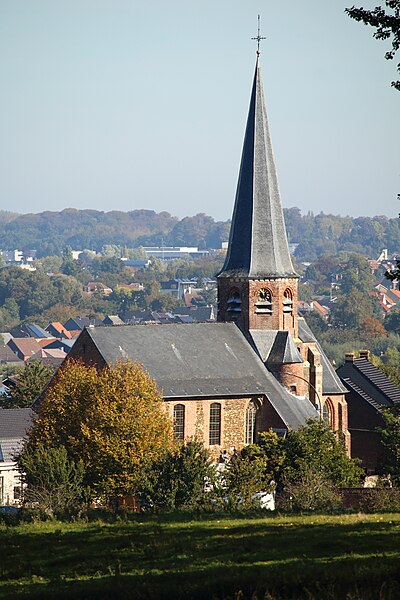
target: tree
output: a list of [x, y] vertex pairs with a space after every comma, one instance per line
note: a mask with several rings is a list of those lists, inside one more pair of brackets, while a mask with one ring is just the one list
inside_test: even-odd
[[[357, 21], [362, 21], [365, 25], [370, 25], [376, 29], [373, 35], [374, 39], [384, 40], [389, 39], [392, 35], [392, 49], [385, 53], [385, 58], [391, 60], [395, 57], [396, 53], [400, 47], [400, 0], [385, 0], [386, 6], [392, 10], [393, 14], [388, 12], [379, 5], [373, 10], [364, 9], [363, 7], [359, 8], [354, 7], [345, 9], [345, 12], [353, 19]], [[395, 89], [400, 90], [400, 80], [390, 82]], [[396, 68], [400, 74], [400, 62]]]
[[153, 464], [148, 488], [145, 493], [146, 500], [157, 509], [195, 509], [205, 504], [205, 482], [213, 479], [214, 471], [211, 461], [209, 452], [200, 441], [190, 441], [169, 453]]
[[400, 308], [395, 308], [397, 309], [392, 309], [385, 317], [384, 322], [384, 326], [387, 331], [393, 331], [399, 334], [400, 330]]
[[379, 429], [381, 440], [384, 450], [384, 455], [381, 467], [382, 471], [386, 474], [390, 474], [391, 478], [396, 485], [400, 485], [400, 416], [397, 410], [389, 410], [383, 413], [384, 422], [384, 426]]
[[26, 448], [18, 458], [19, 469], [24, 473], [23, 481], [27, 486], [24, 492], [24, 502], [36, 506], [50, 516], [55, 516], [66, 512], [79, 510], [83, 506], [85, 491], [83, 484], [85, 471], [82, 459], [76, 462], [69, 459], [65, 447], [54, 448], [39, 444], [33, 448]]
[[137, 494], [143, 487], [152, 463], [160, 458], [173, 447], [172, 425], [163, 408], [163, 401], [155, 383], [141, 367], [128, 361], [118, 363], [114, 366], [107, 366], [99, 372], [95, 367], [67, 360], [60, 368], [41, 400], [38, 418], [30, 431], [26, 447], [30, 449], [43, 445], [50, 447], [65, 446], [70, 460], [82, 459], [86, 470], [85, 483], [90, 486], [94, 494], [105, 497], [133, 494]]
[[340, 295], [333, 307], [331, 313], [331, 319], [334, 325], [338, 327], [354, 329], [359, 329], [363, 324], [366, 319], [373, 317], [373, 307], [371, 297], [367, 294], [355, 288], [352, 289], [352, 290], [345, 294]]
[[306, 425], [295, 431], [290, 431], [285, 440], [285, 462], [283, 466], [283, 473], [286, 480], [298, 482], [302, 477], [305, 465], [312, 468], [314, 472], [322, 475], [337, 486], [351, 486], [359, 483], [363, 472], [359, 465], [357, 460], [351, 459], [347, 456], [346, 450], [343, 442], [331, 428], [328, 424], [322, 421], [309, 420]]
[[16, 383], [15, 387], [12, 387], [8, 393], [0, 396], [0, 406], [3, 408], [19, 408], [32, 406], [48, 383], [55, 370], [53, 366], [45, 365], [40, 360], [36, 360], [27, 363], [22, 370], [17, 373], [15, 377]]

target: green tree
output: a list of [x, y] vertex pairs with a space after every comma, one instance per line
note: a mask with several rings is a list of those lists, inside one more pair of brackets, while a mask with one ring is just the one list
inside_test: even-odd
[[351, 486], [359, 483], [363, 473], [357, 461], [348, 457], [343, 441], [337, 437], [336, 433], [324, 421], [309, 420], [306, 425], [295, 431], [289, 431], [284, 444], [286, 456], [283, 471], [285, 479], [289, 481], [299, 481], [306, 465], [313, 468], [314, 472], [323, 475], [336, 486]]
[[0, 406], [3, 408], [18, 408], [31, 406], [38, 398], [50, 380], [55, 370], [53, 366], [45, 365], [40, 360], [27, 362], [27, 364], [14, 377], [16, 381], [16, 386], [11, 388], [8, 394], [0, 395]]
[[82, 460], [74, 461], [69, 459], [67, 451], [63, 446], [55, 448], [39, 444], [33, 448], [26, 447], [18, 458], [19, 469], [24, 473], [23, 481], [26, 485], [24, 492], [24, 503], [35, 505], [49, 516], [60, 516], [68, 512], [77, 512], [83, 507], [85, 495], [85, 488], [83, 484], [85, 473], [84, 465]]
[[38, 416], [29, 434], [26, 448], [33, 449], [41, 444], [51, 447], [65, 446], [70, 460], [83, 460], [85, 467], [85, 483], [90, 486], [94, 494], [107, 497], [138, 493], [143, 488], [151, 465], [173, 447], [172, 425], [163, 408], [163, 401], [155, 383], [141, 367], [128, 361], [109, 366], [99, 371], [94, 367], [67, 360], [60, 368], [42, 398]]
[[371, 297], [367, 294], [355, 288], [346, 293], [339, 296], [331, 311], [331, 321], [335, 327], [339, 327], [353, 329], [357, 329], [361, 328], [365, 320], [373, 317], [373, 307]]
[[211, 462], [209, 451], [199, 441], [190, 441], [164, 456], [161, 460], [154, 463], [151, 470], [148, 487], [145, 493], [148, 502], [157, 509], [194, 509], [203, 506], [206, 500], [205, 489], [205, 483], [214, 479], [214, 468]]
[[399, 334], [400, 330], [400, 308], [395, 308], [397, 309], [393, 309], [388, 313], [386, 315], [384, 321], [384, 326], [387, 331], [393, 331]]
[[389, 410], [384, 413], [383, 412], [384, 424], [379, 430], [381, 440], [384, 450], [384, 455], [381, 467], [382, 471], [386, 474], [390, 474], [391, 478], [397, 486], [400, 485], [400, 415], [398, 410]]
[[[380, 6], [378, 6], [371, 10], [364, 9], [363, 7], [359, 8], [354, 7], [345, 9], [345, 11], [351, 18], [368, 25], [370, 25], [376, 29], [373, 35], [374, 38], [380, 40], [386, 40], [392, 37], [392, 49], [385, 53], [385, 58], [389, 60], [393, 59], [400, 47], [400, 0], [386, 0], [385, 5], [394, 12], [390, 13]], [[391, 85], [396, 89], [400, 91], [400, 80], [392, 81]], [[400, 74], [400, 62], [396, 67]]]

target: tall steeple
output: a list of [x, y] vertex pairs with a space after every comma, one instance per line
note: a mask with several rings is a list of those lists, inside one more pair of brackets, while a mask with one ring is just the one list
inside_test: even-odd
[[[287, 330], [296, 338], [298, 331], [297, 303], [298, 277], [293, 267], [289, 251], [271, 142], [265, 106], [258, 49], [253, 83], [231, 227], [228, 251], [224, 265], [218, 276], [218, 321], [235, 321], [246, 335], [253, 330]], [[257, 42], [262, 39], [258, 32]]]
[[257, 53], [257, 58], [239, 175], [228, 250], [224, 266], [218, 277], [229, 277], [234, 276], [256, 278], [297, 277], [293, 268], [289, 252], [277, 177], [265, 106], [261, 75], [259, 53]]

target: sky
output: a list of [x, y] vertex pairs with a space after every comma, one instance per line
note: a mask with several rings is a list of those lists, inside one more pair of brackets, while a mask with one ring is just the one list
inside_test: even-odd
[[[278, 3], [267, 0], [0, 0], [0, 210], [30, 213], [68, 208], [128, 211], [138, 209], [165, 211], [180, 217], [204, 212], [221, 221], [231, 218], [256, 55], [257, 15], [261, 14], [261, 64], [268, 112], [283, 207], [299, 207], [304, 215], [308, 211], [357, 216], [385, 215], [396, 218], [400, 210], [397, 194], [400, 190], [400, 93], [389, 86], [396, 75], [395, 62], [383, 59], [390, 42], [373, 40], [373, 29], [346, 17], [344, 7], [353, 5], [353, 0], [287, 0]], [[364, 0], [357, 4], [372, 9], [377, 0]]]

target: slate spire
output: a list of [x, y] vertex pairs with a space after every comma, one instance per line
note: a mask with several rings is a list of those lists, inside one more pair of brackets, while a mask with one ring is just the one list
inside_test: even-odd
[[289, 252], [276, 172], [265, 106], [258, 51], [246, 129], [230, 234], [229, 247], [224, 266], [218, 277], [242, 277], [259, 279], [272, 278], [289, 278], [298, 277], [293, 268]]

